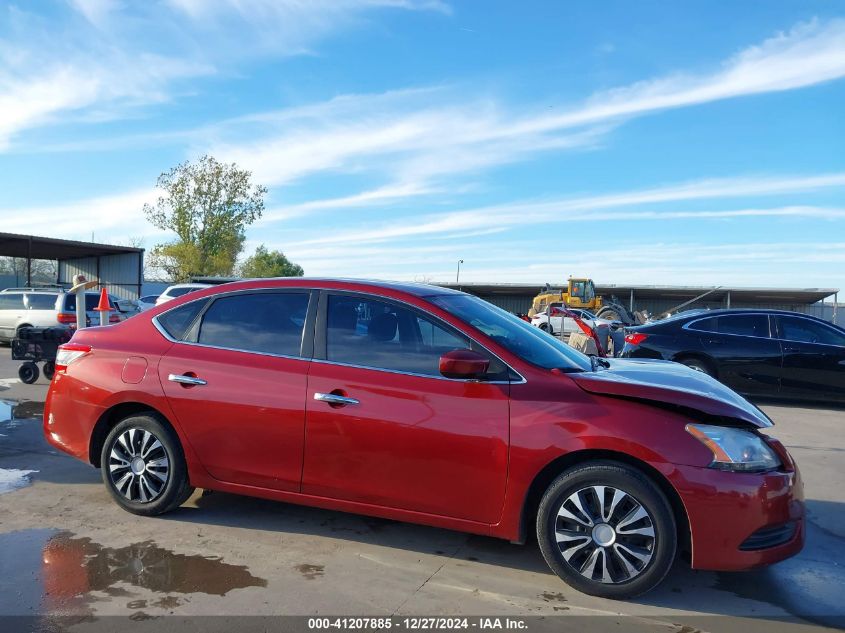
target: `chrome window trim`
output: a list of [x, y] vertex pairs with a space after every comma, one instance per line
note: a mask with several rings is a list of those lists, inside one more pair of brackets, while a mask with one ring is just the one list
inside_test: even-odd
[[[475, 379], [456, 379], [440, 376], [358, 365], [314, 358], [313, 353], [311, 358], [306, 358], [300, 355], [294, 356], [204, 344], [176, 339], [171, 336], [158, 321], [159, 317], [175, 309], [180, 308], [193, 302], [188, 301], [162, 312], [151, 318], [151, 322], [158, 332], [167, 340], [176, 344], [265, 356], [269, 357], [320, 363], [388, 373], [456, 382], [476, 382], [486, 384], [506, 384], [510, 385], [527, 383], [525, 377], [510, 365], [473, 338], [468, 336], [461, 331], [460, 334], [475, 342], [483, 349], [496, 358], [520, 380], [492, 381], [486, 381]], [[243, 293], [278, 289], [274, 286], [258, 288], [241, 289], [194, 299], [194, 301], [207, 301], [207, 305], [201, 310], [186, 330], [186, 334], [192, 329], [197, 319], [201, 319], [204, 313], [216, 298]], [[292, 287], [292, 290], [300, 290], [304, 293], [309, 294], [314, 291], [322, 291], [331, 292], [336, 289], [303, 287]], [[395, 301], [407, 305], [413, 309], [420, 309], [392, 298], [355, 291], [346, 291], [352, 293]], [[425, 311], [425, 314], [443, 322], [440, 318]], [[455, 329], [451, 324], [446, 323], [450, 328]], [[283, 290], [289, 290], [286, 286]]]
[[785, 314], [777, 313], [773, 314], [769, 313], [763, 313], [762, 314], [768, 318], [770, 334], [768, 337], [717, 332], [696, 329], [691, 326], [700, 321], [710, 318], [719, 318], [725, 316], [759, 316], [761, 313], [745, 312], [743, 314], [731, 315], [724, 314], [703, 316], [688, 322], [680, 327], [682, 329], [696, 333], [739, 337], [790, 343], [796, 343], [814, 345], [819, 345], [829, 347], [843, 347], [843, 345], [839, 345], [828, 343], [818, 343], [803, 341], [796, 341], [780, 337], [779, 326], [772, 321], [780, 317], [789, 318], [795, 318], [810, 322], [821, 326], [841, 335], [842, 333], [827, 323], [823, 321], [802, 313], [793, 313]]
[[[231, 290], [227, 292], [199, 297], [168, 309], [152, 317], [151, 321], [155, 327], [168, 341], [179, 344], [205, 348], [253, 354], [270, 357], [308, 361], [312, 360], [301, 355], [288, 355], [215, 345], [203, 344], [198, 342], [176, 339], [169, 335], [159, 322], [158, 318], [174, 310], [198, 301], [202, 301], [206, 303], [188, 325], [183, 336], [192, 332], [216, 300], [241, 294], [253, 294], [271, 291], [278, 291], [278, 294], [303, 294], [307, 296], [310, 304], [313, 288], [303, 286], [290, 288], [286, 287], [267, 287]], [[306, 335], [305, 327], [306, 323], [303, 323], [303, 331], [300, 338], [300, 350], [302, 346], [302, 341]], [[204, 287], [197, 290], [204, 290]]]
[[720, 318], [723, 316], [760, 316], [760, 313], [745, 313], [741, 315], [714, 315], [706, 316], [690, 321], [680, 327], [682, 329], [703, 334], [709, 334], [723, 336], [729, 336], [745, 338], [749, 338], [761, 340], [774, 341], [779, 340], [772, 335], [773, 325], [769, 314], [764, 314], [769, 324], [769, 336], [765, 337], [752, 335], [729, 333], [717, 332], [709, 330], [702, 330], [691, 327], [694, 324], [710, 318]]

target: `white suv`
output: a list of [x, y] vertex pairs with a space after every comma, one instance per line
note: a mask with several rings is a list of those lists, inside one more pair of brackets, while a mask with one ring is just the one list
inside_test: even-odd
[[156, 300], [156, 305], [160, 305], [170, 300], [201, 289], [210, 287], [210, 284], [192, 283], [170, 285]]
[[[8, 342], [17, 337], [18, 329], [25, 326], [42, 327], [61, 326], [76, 327], [76, 296], [61, 288], [10, 288], [0, 291], [0, 341]], [[85, 292], [87, 324], [99, 325], [99, 313], [93, 309], [99, 304], [100, 292]], [[108, 316], [111, 323], [118, 322], [127, 316], [121, 309], [126, 303], [109, 294], [110, 304], [117, 309]]]

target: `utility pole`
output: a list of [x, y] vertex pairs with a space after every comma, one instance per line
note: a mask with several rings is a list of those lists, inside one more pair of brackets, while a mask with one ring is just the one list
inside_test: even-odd
[[457, 268], [456, 281], [456, 285], [459, 284], [460, 268], [461, 264], [465, 262], [462, 258], [458, 260]]

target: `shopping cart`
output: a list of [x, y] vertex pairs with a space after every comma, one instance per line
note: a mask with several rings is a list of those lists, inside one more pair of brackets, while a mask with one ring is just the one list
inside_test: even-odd
[[33, 385], [38, 379], [40, 374], [37, 362], [43, 362], [43, 372], [46, 379], [51, 380], [55, 372], [55, 361], [58, 347], [71, 339], [74, 330], [68, 327], [23, 327], [18, 330], [18, 337], [12, 340], [11, 349], [12, 360], [20, 360], [24, 361], [19, 368], [18, 374], [22, 382]]

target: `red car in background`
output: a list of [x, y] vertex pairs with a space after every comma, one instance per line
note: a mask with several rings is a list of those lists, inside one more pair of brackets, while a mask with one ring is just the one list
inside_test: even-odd
[[759, 431], [772, 423], [762, 411], [708, 376], [671, 362], [589, 358], [485, 301], [463, 293], [428, 285], [298, 278], [244, 281], [202, 290], [159, 306], [118, 325], [81, 330], [60, 351], [45, 408], [44, 429], [51, 444], [101, 469], [105, 485], [116, 502], [130, 512], [148, 516], [175, 510], [198, 487], [426, 524], [522, 542], [535, 530], [545, 560], [564, 581], [586, 593], [614, 598], [633, 597], [661, 582], [680, 550], [689, 552], [694, 569], [740, 570], [779, 561], [800, 551], [804, 538], [803, 494], [798, 470], [783, 445]]

